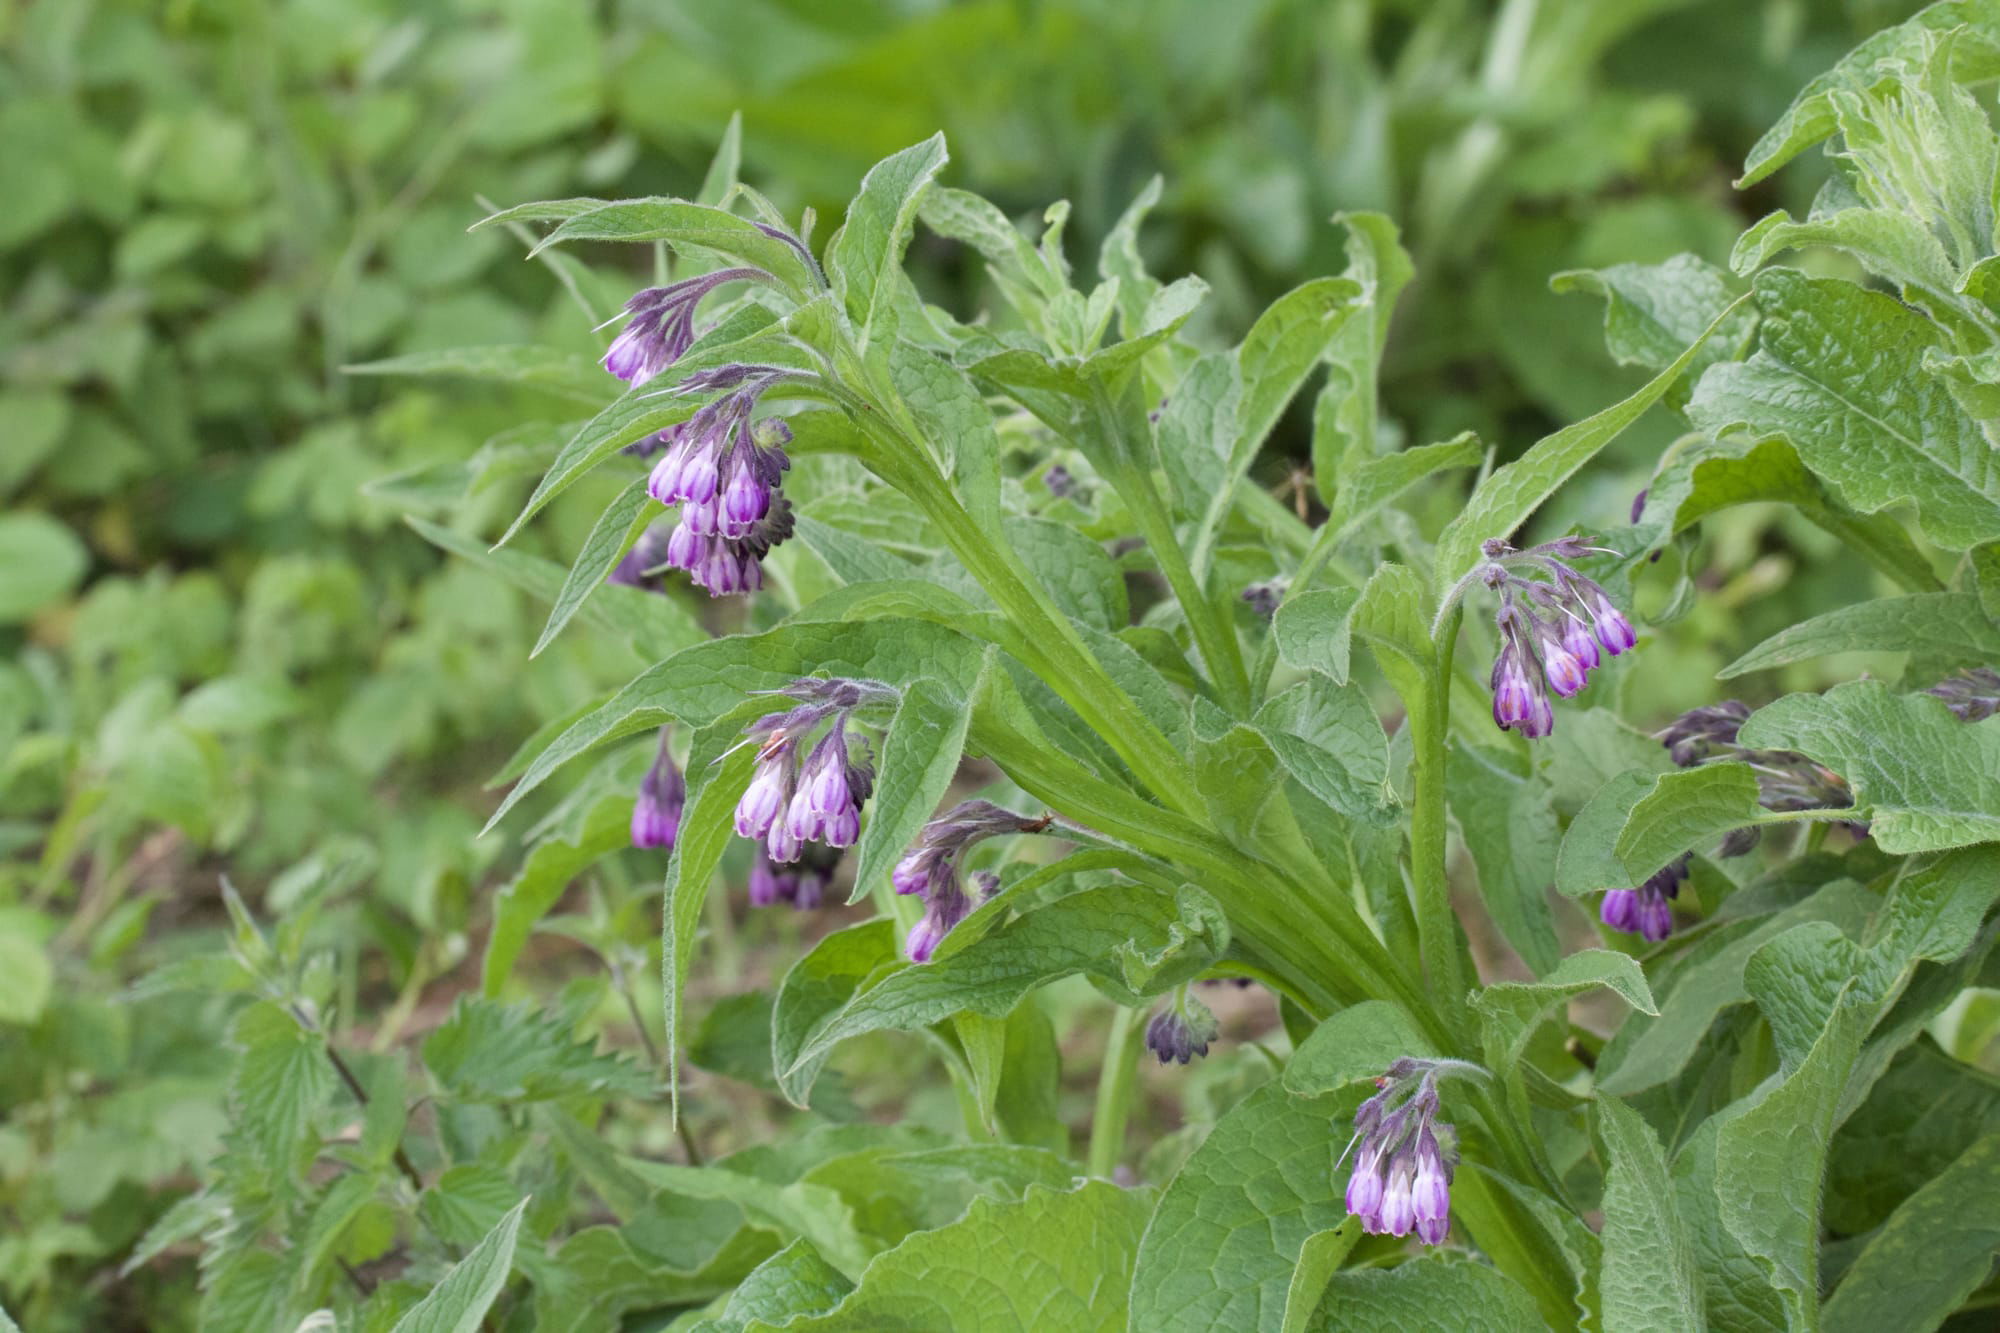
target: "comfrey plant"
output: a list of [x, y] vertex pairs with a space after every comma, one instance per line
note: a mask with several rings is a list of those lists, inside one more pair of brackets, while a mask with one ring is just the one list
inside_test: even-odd
[[[1375, 380], [1411, 261], [1386, 217], [1347, 216], [1347, 268], [1284, 294], [1231, 346], [1194, 329], [1203, 283], [1155, 279], [1138, 256], [1151, 187], [1105, 238], [1094, 283], [1077, 284], [1058, 205], [1033, 237], [984, 199], [945, 184], [941, 138], [879, 163], [824, 246], [721, 168], [705, 200], [553, 201], [496, 215], [550, 245], [641, 241], [677, 279], [641, 293], [605, 362], [630, 388], [567, 438], [502, 544], [594, 470], [619, 488], [564, 577], [521, 555], [495, 566], [554, 596], [547, 638], [589, 609], [651, 664], [537, 743], [496, 820], [590, 753], [628, 801], [636, 738], [675, 725], [687, 784], [663, 886], [664, 1115], [699, 1139], [707, 1092], [682, 1095], [681, 1053], [809, 1109], [821, 1074], [855, 1036], [919, 1032], [973, 1140], [950, 1168], [855, 1128], [746, 1169], [665, 1167], [570, 1129], [578, 1170], [632, 1212], [634, 1181], [743, 1206], [760, 1236], [704, 1268], [706, 1319], [863, 1328], [974, 1321], [925, 1275], [963, 1262], [1050, 1321], [1153, 1330], [1302, 1327], [1423, 1309], [1493, 1328], [1914, 1327], [1944, 1319], [1990, 1279], [1991, 1251], [1942, 1221], [1990, 1185], [1992, 1092], [1938, 1044], [1948, 1010], [1988, 966], [2000, 880], [2000, 731], [1988, 713], [1992, 667], [2000, 489], [1994, 458], [1991, 186], [2000, 148], [1967, 81], [2000, 69], [2000, 20], [1952, 2], [1872, 40], [1810, 88], [1752, 157], [1747, 180], [1836, 135], [1835, 180], [1804, 223], [1779, 215], [1750, 230], [1729, 273], [1693, 257], [1560, 279], [1607, 297], [1612, 351], [1653, 374], [1631, 397], [1533, 444], [1460, 438], [1410, 447], [1380, 416]], [[1708, 703], [1669, 725], [1656, 699], [1710, 688], [1667, 654], [1630, 652], [1715, 587], [1691, 533], [1753, 499], [1827, 529], [1844, 596], [1894, 583], [1896, 595], [1830, 606], [1723, 669], [1764, 705]], [[697, 1026], [685, 983], [730, 931], [712, 888], [746, 873], [754, 903], [817, 901], [843, 848], [857, 912], [793, 960], [772, 994]], [[1683, 424], [1632, 513], [1575, 511], [1601, 538], [1548, 528], [1543, 505], [1652, 410]], [[1125, 1141], [1142, 1057], [1232, 1089], [1199, 1146], [1141, 1157]], [[1071, 1163], [1047, 995], [1076, 991], [1110, 1012], [1085, 1150]], [[927, 305], [901, 267], [916, 226], [977, 252], [1004, 310]], [[1278, 997], [1285, 1038], [1219, 1049], [1191, 983], [1243, 976]], [[1311, 384], [1310, 477], [1285, 500], [1259, 484], [1259, 453]], [[1853, 650], [1909, 651], [1912, 675], [1774, 696], [1819, 656]], [[1846, 248], [1899, 296], [1767, 264], [1801, 245]], [[1912, 1099], [1974, 1107], [1923, 1154], [1894, 1145]], [[711, 638], [688, 607], [686, 585], [736, 594]], [[878, 1223], [883, 1172], [932, 1215]], [[598, 1308], [673, 1305], [664, 1278]], [[507, 940], [527, 933], [541, 899], [511, 896]], [[755, 1008], [754, 1059], [717, 1035]], [[1595, 901], [1609, 947], [1573, 947]], [[1452, 474], [1487, 465], [1460, 501], [1438, 504]], [[1899, 1292], [1917, 1249], [1939, 1274]], [[1602, 988], [1618, 1004], [1572, 1012], [1569, 1000]]]

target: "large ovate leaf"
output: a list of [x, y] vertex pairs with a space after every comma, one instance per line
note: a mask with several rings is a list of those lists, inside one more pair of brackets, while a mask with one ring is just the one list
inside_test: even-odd
[[1282, 1083], [1294, 1094], [1309, 1096], [1335, 1092], [1349, 1085], [1381, 1077], [1395, 1060], [1405, 1056], [1427, 1056], [1436, 1054], [1405, 1011], [1386, 1000], [1368, 1000], [1342, 1009], [1324, 1021], [1301, 1043], [1286, 1067]]
[[1980, 1138], [1939, 1175], [1909, 1197], [1876, 1233], [1842, 1277], [1822, 1312], [1827, 1333], [1916, 1333], [1939, 1326], [1991, 1273], [1994, 1253], [2000, 1249], [2000, 1133]]
[[1712, 431], [1742, 430], [1759, 437], [1781, 436], [1796, 448], [1802, 460], [1855, 509], [1868, 514], [1894, 504], [1913, 504], [1924, 533], [1937, 544], [1957, 550], [2000, 536], [2000, 458], [1942, 383], [1921, 370], [1925, 352], [1943, 344], [1936, 324], [1886, 295], [1844, 281], [1811, 279], [1793, 270], [1772, 269], [1758, 275], [1754, 295], [1762, 316], [1757, 351], [1749, 360], [1715, 365], [1702, 377], [1688, 408], [1695, 423]]
[[[1742, 296], [1746, 283], [1693, 254], [1679, 254], [1659, 264], [1621, 264], [1598, 270], [1579, 270], [1557, 274], [1550, 282], [1555, 291], [1593, 293], [1605, 299], [1605, 343], [1614, 360], [1658, 372], [1669, 364]], [[1740, 307], [1706, 344], [1687, 371], [1690, 383], [1710, 364], [1743, 356], [1756, 325], [1755, 311]], [[1668, 392], [1669, 404], [1684, 405], [1690, 391], [1684, 382]]]
[[745, 1333], [929, 1333], [948, 1327], [958, 1333], [1008, 1333], [1041, 1328], [1118, 1333], [1126, 1327], [1126, 1291], [1140, 1233], [1151, 1207], [1151, 1193], [1094, 1180], [1067, 1192], [1032, 1187], [1017, 1203], [977, 1199], [963, 1219], [943, 1228], [919, 1232], [871, 1261], [853, 1292], [830, 1311], [779, 1323], [756, 1320]]
[[1141, 1243], [1132, 1286], [1131, 1328], [1170, 1333], [1180, 1330], [1277, 1330], [1282, 1326], [1291, 1276], [1308, 1237], [1339, 1225], [1348, 1216], [1334, 1169], [1345, 1141], [1344, 1127], [1334, 1120], [1337, 1110], [1355, 1103], [1330, 1097], [1300, 1098], [1275, 1082], [1258, 1089], [1222, 1118], [1168, 1186]]
[[1311, 1333], [1380, 1333], [1384, 1330], [1413, 1330], [1449, 1327], [1456, 1333], [1514, 1333], [1547, 1326], [1542, 1313], [1525, 1289], [1495, 1269], [1473, 1260], [1436, 1256], [1387, 1267], [1338, 1272], [1329, 1281], [1314, 1319], [1307, 1325]]
[[1869, 820], [1872, 839], [1885, 851], [1897, 854], [1937, 850], [2000, 838], [2000, 722], [1961, 723], [1939, 700], [1927, 695], [1896, 695], [1879, 681], [1861, 680], [1840, 685], [1822, 695], [1791, 694], [1758, 711], [1741, 727], [1740, 740], [1748, 746], [1799, 751], [1843, 776], [1853, 789], [1856, 815]]

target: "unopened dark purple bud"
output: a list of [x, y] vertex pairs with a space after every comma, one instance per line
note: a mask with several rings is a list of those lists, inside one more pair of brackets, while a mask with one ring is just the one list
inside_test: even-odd
[[792, 877], [779, 871], [761, 849], [754, 855], [747, 882], [747, 894], [750, 905], [754, 907], [766, 907], [791, 897]]
[[685, 777], [668, 752], [668, 732], [663, 727], [656, 759], [641, 781], [630, 823], [631, 842], [637, 848], [671, 848], [677, 838], [686, 797]]
[[1186, 1066], [1195, 1056], [1205, 1056], [1218, 1030], [1212, 1013], [1198, 1001], [1185, 999], [1178, 1003], [1171, 1003], [1152, 1018], [1145, 1033], [1146, 1044], [1162, 1065], [1175, 1062]]
[[1052, 464], [1044, 474], [1044, 483], [1051, 495], [1058, 499], [1068, 497], [1073, 491], [1075, 482], [1072, 474], [1060, 464]]
[[1247, 585], [1242, 591], [1241, 598], [1259, 618], [1268, 620], [1274, 617], [1276, 611], [1282, 602], [1287, 585], [1284, 580], [1271, 580]]
[[1990, 668], [1982, 667], [1964, 671], [1929, 688], [1924, 692], [1944, 701], [1948, 709], [1962, 722], [1979, 722], [2000, 712], [2000, 673]]
[[1600, 906], [1600, 917], [1607, 927], [1625, 933], [1636, 933], [1638, 929], [1638, 892], [1632, 889], [1619, 889], [1606, 892]]
[[1641, 489], [1635, 496], [1631, 506], [1629, 522], [1636, 525], [1640, 520], [1646, 506], [1648, 495], [1648, 489]]
[[1730, 831], [1724, 838], [1718, 849], [1717, 855], [1724, 859], [1731, 859], [1750, 854], [1761, 842], [1762, 830], [1755, 826], [1745, 826]]

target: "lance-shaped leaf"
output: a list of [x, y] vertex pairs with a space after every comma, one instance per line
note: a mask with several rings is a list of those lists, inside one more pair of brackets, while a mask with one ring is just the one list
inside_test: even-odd
[[[874, 1030], [917, 1030], [964, 1010], [1000, 1018], [1033, 988], [1083, 972], [1124, 1003], [1136, 1004], [1192, 978], [1219, 958], [1229, 942], [1229, 925], [1212, 898], [1189, 885], [1172, 897], [1150, 886], [1120, 884], [1076, 892], [993, 926], [955, 949], [950, 947], [973, 920], [960, 923], [928, 964], [907, 966], [880, 979], [822, 1021], [779, 1072], [781, 1084], [792, 1082], [794, 1071], [820, 1059], [840, 1041]], [[1005, 895], [982, 908], [991, 919], [1009, 904]]]
[[819, 285], [806, 256], [789, 243], [770, 235], [748, 220], [712, 207], [673, 198], [649, 198], [614, 202], [566, 217], [530, 252], [535, 253], [554, 245], [581, 240], [628, 242], [664, 242], [677, 248], [687, 246], [729, 257], [771, 274], [801, 300]]
[[587, 537], [553, 602], [548, 619], [529, 657], [539, 655], [605, 580], [656, 513], [644, 480], [635, 480], [605, 509]]
[[1781, 436], [1850, 506], [1867, 514], [1901, 502], [1915, 505], [1920, 527], [1932, 541], [1955, 551], [2000, 536], [2000, 458], [1943, 384], [1922, 369], [1926, 352], [1944, 345], [1938, 325], [1892, 298], [1839, 280], [1814, 280], [1792, 270], [1772, 269], [1758, 275], [1754, 295], [1762, 315], [1758, 350], [1749, 360], [1715, 365], [1704, 375], [1688, 407], [1695, 424], [1714, 432], [1743, 430], [1758, 436]]
[[825, 258], [830, 282], [852, 321], [861, 347], [866, 350], [893, 308], [895, 284], [907, 282], [901, 267], [918, 206], [926, 187], [949, 159], [942, 133], [880, 161], [867, 172], [839, 230], [828, 243]]
[[495, 899], [493, 923], [482, 964], [481, 992], [490, 998], [502, 994], [514, 965], [536, 924], [553, 908], [572, 880], [594, 862], [628, 844], [632, 799], [629, 793], [610, 793], [588, 804], [568, 826], [534, 844], [517, 875]]
[[1860, 602], [1807, 619], [1775, 634], [1717, 673], [1724, 679], [1835, 653], [1855, 651], [1919, 651], [1965, 664], [2000, 663], [2000, 628], [1987, 618], [1979, 598], [1971, 593], [1936, 592]]
[[1351, 1116], [1360, 1096], [1301, 1098], [1272, 1082], [1249, 1095], [1218, 1122], [1167, 1188], [1141, 1242], [1132, 1285], [1131, 1328], [1170, 1333], [1209, 1329], [1278, 1330], [1282, 1325], [1291, 1278], [1307, 1239], [1348, 1219], [1335, 1167], [1346, 1138], [1339, 1113]]
[[1885, 851], [1897, 854], [1937, 850], [2000, 838], [2000, 720], [1963, 724], [1937, 699], [1924, 694], [1896, 695], [1880, 681], [1862, 680], [1842, 684], [1822, 695], [1791, 694], [1758, 711], [1741, 727], [1740, 740], [1747, 746], [1798, 751], [1846, 778], [1854, 793], [1856, 816], [1869, 819], [1872, 839]]
[[1870, 1240], [1842, 1278], [1822, 1311], [1826, 1333], [1916, 1333], [1937, 1327], [1989, 1277], [1995, 1252], [2000, 1249], [2000, 1134], [1990, 1134], [1978, 1140], [1940, 1174], [1907, 1199]]
[[592, 358], [536, 345], [496, 344], [416, 353], [343, 367], [344, 374], [462, 378], [493, 383], [512, 384], [553, 393], [578, 402], [601, 404], [611, 384], [604, 370]]
[[1388, 781], [1387, 740], [1365, 692], [1358, 686], [1337, 686], [1326, 676], [1314, 675], [1267, 701], [1255, 714], [1254, 726], [1287, 771], [1318, 798], [1340, 813], [1365, 818], [1383, 819], [1392, 799]]
[[1463, 743], [1448, 754], [1446, 783], [1451, 813], [1476, 866], [1481, 897], [1508, 942], [1536, 975], [1544, 975], [1559, 962], [1560, 948], [1546, 894], [1554, 880], [1560, 838], [1552, 794], [1546, 782], [1533, 774], [1522, 774], [1512, 756]]
[[1328, 379], [1314, 406], [1311, 454], [1316, 485], [1322, 502], [1331, 504], [1350, 483], [1354, 466], [1372, 458], [1377, 449], [1377, 404], [1379, 371], [1397, 298], [1414, 274], [1414, 267], [1393, 220], [1378, 212], [1339, 213], [1334, 219], [1347, 228], [1346, 252], [1349, 263], [1343, 276], [1359, 285], [1365, 318], [1346, 322], [1338, 332], [1328, 358]]
[[1691, 1242], [1678, 1214], [1666, 1160], [1657, 1136], [1642, 1117], [1614, 1097], [1601, 1096], [1594, 1101], [1596, 1135], [1605, 1147], [1606, 1169], [1603, 1209], [1601, 1290], [1604, 1333], [1640, 1333], [1669, 1328], [1696, 1333], [1706, 1327], [1700, 1274]]
[[[1599, 270], [1577, 270], [1556, 274], [1550, 287], [1558, 293], [1579, 292], [1600, 295], [1606, 302], [1604, 322], [1606, 347], [1616, 361], [1658, 372], [1673, 362], [1679, 354], [1744, 293], [1748, 283], [1692, 254], [1679, 254], [1659, 264], [1622, 264]], [[1756, 312], [1740, 307], [1704, 346], [1687, 371], [1687, 379], [1671, 388], [1665, 401], [1677, 408], [1685, 404], [1693, 381], [1711, 364], [1744, 356], [1755, 330]]]
[[972, 711], [961, 697], [955, 696], [931, 681], [923, 678], [906, 687], [884, 740], [876, 784], [867, 804], [868, 820], [857, 844], [855, 881], [850, 902], [856, 902], [875, 889], [940, 804], [957, 771]]
[[524, 1197], [446, 1276], [444, 1280], [398, 1320], [391, 1333], [476, 1333], [501, 1291], [511, 1271], [521, 1221], [529, 1200]]
[[1442, 593], [1474, 566], [1484, 540], [1512, 535], [1551, 494], [1658, 401], [1694, 363], [1706, 343], [1726, 326], [1740, 306], [1733, 304], [1716, 317], [1676, 359], [1637, 392], [1601, 412], [1543, 438], [1518, 459], [1493, 471], [1472, 495], [1463, 510], [1440, 535], [1436, 563], [1436, 586]]

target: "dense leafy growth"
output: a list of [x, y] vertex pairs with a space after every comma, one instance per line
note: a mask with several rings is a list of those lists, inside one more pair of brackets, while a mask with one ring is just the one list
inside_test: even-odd
[[0, 27], [0, 393], [9, 439], [0, 456], [0, 897], [0, 1304], [29, 1329], [490, 1330], [1904, 1329], [1980, 1327], [2000, 1300], [2000, 925], [2000, 5], [1524, 4], [706, 4], [29, 5]]

